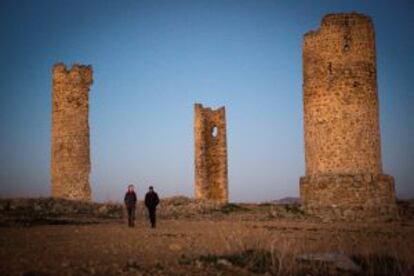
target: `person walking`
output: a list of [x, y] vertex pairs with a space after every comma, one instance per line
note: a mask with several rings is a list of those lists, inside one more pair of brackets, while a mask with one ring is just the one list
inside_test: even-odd
[[135, 214], [137, 198], [136, 194], [134, 190], [134, 186], [132, 185], [128, 185], [128, 189], [125, 195], [124, 200], [125, 205], [127, 210], [128, 216], [128, 226], [130, 227], [134, 227], [135, 223]]
[[154, 190], [152, 186], [151, 187], [150, 185], [149, 190], [146, 194], [145, 199], [145, 204], [148, 210], [151, 226], [153, 228], [157, 227], [156, 226], [156, 208], [159, 203], [159, 198], [157, 194]]

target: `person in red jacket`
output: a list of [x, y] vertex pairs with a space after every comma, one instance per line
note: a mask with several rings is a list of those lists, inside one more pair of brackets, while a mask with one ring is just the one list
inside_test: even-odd
[[124, 200], [125, 205], [127, 209], [128, 215], [128, 226], [130, 227], [134, 227], [135, 215], [136, 206], [137, 198], [136, 194], [134, 190], [134, 186], [133, 185], [129, 185], [128, 188], [128, 190], [125, 195]]

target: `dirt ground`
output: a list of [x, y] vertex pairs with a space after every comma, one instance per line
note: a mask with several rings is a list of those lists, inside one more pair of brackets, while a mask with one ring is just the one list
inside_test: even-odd
[[256, 273], [245, 267], [234, 265], [224, 260], [213, 265], [201, 260], [199, 256], [218, 256], [240, 252], [251, 249], [261, 249], [271, 252], [273, 267], [270, 274], [295, 274], [296, 258], [300, 254], [316, 252], [341, 252], [352, 256], [363, 255], [390, 256], [397, 261], [397, 272], [403, 275], [414, 271], [414, 221], [400, 221], [384, 223], [332, 223], [302, 219], [279, 219], [257, 220], [252, 216], [230, 215], [218, 218], [194, 218], [160, 219], [156, 229], [150, 229], [145, 217], [138, 217], [136, 228], [128, 228], [125, 220], [115, 220], [98, 224], [76, 225], [49, 225], [0, 227], [0, 275], [112, 275], [116, 274], [133, 275], [249, 275]]

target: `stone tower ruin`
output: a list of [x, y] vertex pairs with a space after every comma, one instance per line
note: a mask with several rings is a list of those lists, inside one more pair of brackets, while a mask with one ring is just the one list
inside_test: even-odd
[[300, 193], [302, 202], [306, 211], [324, 217], [355, 219], [396, 217], [396, 209], [394, 183], [393, 177], [383, 174], [381, 156], [379, 117], [379, 106], [377, 88], [375, 37], [373, 23], [368, 16], [355, 13], [327, 14], [323, 19], [319, 30], [305, 33], [303, 45], [303, 89], [306, 176], [300, 179]]
[[92, 67], [75, 64], [69, 71], [64, 64], [59, 63], [54, 66], [53, 71], [52, 114], [52, 133], [51, 156], [51, 165], [52, 197], [81, 200], [91, 200], [91, 190], [89, 182], [89, 177], [91, 165], [90, 160], [89, 121], [89, 92], [92, 81]]
[[214, 111], [210, 108], [205, 108], [200, 104], [195, 104], [195, 118], [194, 122], [195, 144], [195, 197], [199, 199], [206, 199], [224, 203], [228, 202], [228, 183], [227, 160], [226, 127], [225, 110], [224, 106]]

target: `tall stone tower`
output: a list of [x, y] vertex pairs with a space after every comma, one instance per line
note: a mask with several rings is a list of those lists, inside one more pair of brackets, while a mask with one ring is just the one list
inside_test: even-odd
[[89, 114], [89, 92], [92, 81], [92, 67], [75, 64], [69, 71], [64, 64], [59, 63], [54, 66], [53, 71], [52, 114], [52, 134], [51, 157], [51, 166], [52, 196], [61, 198], [81, 200], [91, 200], [91, 191], [89, 181], [89, 177], [91, 165], [90, 161], [89, 128], [88, 118]]
[[226, 126], [225, 111], [224, 106], [214, 111], [210, 108], [205, 108], [200, 104], [195, 104], [195, 118], [194, 122], [195, 144], [195, 198], [202, 199], [212, 200], [224, 203], [228, 203], [228, 183], [227, 160]]
[[375, 38], [373, 23], [368, 16], [355, 13], [327, 14], [323, 19], [319, 30], [309, 32], [304, 36], [303, 53], [303, 91], [305, 146], [306, 176], [300, 179], [300, 192], [303, 205], [307, 212], [325, 217], [353, 219], [396, 217], [396, 207], [393, 177], [383, 174], [382, 165], [379, 120], [379, 107], [377, 87]]

